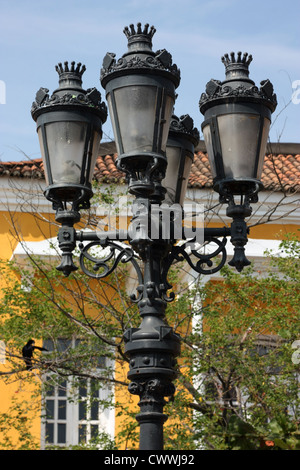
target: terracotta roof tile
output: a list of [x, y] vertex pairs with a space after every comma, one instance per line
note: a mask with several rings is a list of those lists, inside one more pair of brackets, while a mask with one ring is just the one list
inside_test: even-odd
[[[266, 154], [265, 159], [262, 176], [262, 181], [266, 190], [285, 191], [300, 191], [300, 154], [280, 154]], [[42, 159], [35, 159], [33, 160], [14, 162], [0, 162], [0, 176], [25, 177], [40, 179], [44, 179], [44, 171]], [[107, 183], [115, 183], [124, 184], [126, 180], [124, 173], [117, 169], [116, 164], [117, 153], [98, 157], [94, 172], [94, 177], [98, 182]], [[208, 188], [212, 187], [212, 178], [208, 158], [206, 153], [202, 151], [196, 152], [189, 179], [189, 187], [194, 188]]]

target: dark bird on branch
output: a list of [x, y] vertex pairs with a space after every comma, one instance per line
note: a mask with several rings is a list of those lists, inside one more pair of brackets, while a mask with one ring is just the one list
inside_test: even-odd
[[34, 350], [37, 349], [41, 351], [48, 351], [46, 348], [35, 346], [35, 341], [33, 340], [29, 340], [26, 345], [22, 348], [22, 355], [26, 365], [26, 369], [28, 370], [32, 370], [33, 367], [32, 362], [32, 358]]

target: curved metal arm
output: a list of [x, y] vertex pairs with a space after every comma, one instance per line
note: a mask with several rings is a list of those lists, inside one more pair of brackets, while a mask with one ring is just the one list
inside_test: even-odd
[[[199, 253], [198, 249], [191, 249], [191, 254], [189, 254], [186, 250], [189, 244], [194, 242], [193, 241], [187, 242], [180, 246], [178, 245], [173, 246], [169, 256], [168, 270], [174, 260], [181, 261], [186, 260], [193, 270], [201, 274], [209, 275], [217, 272], [224, 266], [227, 258], [227, 254], [226, 249], [227, 238], [225, 237], [221, 240], [214, 237], [210, 237], [208, 244], [212, 242], [218, 245], [218, 247], [213, 253], [207, 254]], [[216, 267], [212, 268], [213, 264], [212, 259], [221, 254], [221, 258], [220, 262]], [[199, 259], [195, 264], [192, 260], [191, 255], [192, 255]], [[205, 268], [204, 265], [208, 266], [209, 269]]]
[[[114, 242], [108, 239], [103, 240], [93, 241], [84, 246], [83, 242], [78, 245], [81, 252], [79, 258], [80, 266], [84, 273], [90, 277], [97, 279], [103, 278], [111, 274], [116, 268], [120, 262], [125, 263], [131, 262], [137, 274], [139, 286], [137, 288], [140, 296], [131, 295], [131, 300], [134, 302], [139, 302], [141, 295], [139, 287], [143, 284], [143, 277], [138, 263], [136, 259], [136, 255], [132, 248]], [[109, 248], [109, 253], [103, 257], [97, 257], [88, 252], [95, 246], [105, 249]], [[86, 262], [90, 262], [92, 265], [92, 270], [86, 266]]]

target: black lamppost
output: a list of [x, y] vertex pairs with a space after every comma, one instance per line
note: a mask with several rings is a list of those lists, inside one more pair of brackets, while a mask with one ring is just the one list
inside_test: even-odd
[[[221, 57], [226, 69], [226, 79], [222, 82], [215, 80], [210, 80], [206, 86], [206, 92], [200, 97], [200, 110], [204, 115], [204, 120], [202, 128], [214, 181], [214, 189], [220, 194], [220, 201], [228, 204], [227, 215], [234, 219], [231, 228], [232, 242], [235, 247], [234, 258], [228, 263], [239, 271], [249, 263], [244, 254], [244, 246], [247, 242], [247, 230], [245, 220], [251, 213], [250, 203], [258, 200], [257, 194], [262, 188], [261, 175], [271, 120], [271, 113], [275, 110], [277, 103], [276, 96], [273, 92], [273, 86], [269, 80], [264, 80], [259, 88], [248, 78], [249, 74], [248, 68], [253, 56], [239, 52], [236, 57], [234, 53]], [[239, 203], [235, 204], [235, 197], [239, 199]]]
[[[120, 261], [132, 264], [137, 274], [139, 285], [131, 300], [137, 304], [142, 319], [140, 327], [127, 330], [124, 335], [125, 352], [129, 359], [130, 369], [128, 374], [130, 393], [139, 395], [140, 450], [163, 450], [163, 424], [167, 418], [163, 412], [166, 397], [171, 397], [175, 393], [176, 358], [180, 353], [180, 338], [165, 321], [166, 305], [175, 298], [166, 275], [175, 260], [186, 260], [195, 271], [202, 274], [217, 272], [226, 262], [226, 242], [229, 235], [235, 247], [235, 256], [229, 263], [240, 271], [249, 263], [244, 254], [244, 246], [247, 241], [247, 228], [245, 220], [251, 213], [250, 202], [257, 202], [257, 193], [262, 187], [260, 178], [271, 116], [276, 106], [276, 100], [271, 83], [267, 79], [258, 89], [248, 77], [248, 66], [252, 57], [231, 54], [223, 58], [226, 68], [225, 82], [211, 80], [200, 100], [200, 109], [205, 119], [202, 127], [214, 179], [214, 188], [220, 195], [220, 201], [228, 204], [227, 215], [234, 219], [230, 228], [204, 229], [204, 241], [217, 243], [217, 249], [207, 256], [190, 243], [196, 238], [186, 239], [180, 224], [179, 231], [174, 208], [182, 207], [195, 148], [200, 135], [188, 114], [179, 118], [174, 115], [175, 91], [180, 81], [180, 73], [167, 50], [152, 51], [152, 39], [155, 28], [138, 24], [137, 29], [132, 25], [124, 30], [128, 43], [128, 51], [117, 61], [111, 52], [105, 56], [101, 73], [101, 83], [105, 90], [118, 152], [118, 168], [126, 173], [129, 192], [135, 196], [132, 221], [133, 230], [119, 232], [113, 239], [110, 232], [88, 233], [76, 231], [73, 225], [80, 220], [80, 209], [87, 208], [92, 195], [91, 181], [103, 124], [107, 116], [106, 108], [97, 89], [82, 90], [81, 77], [85, 67], [65, 64], [57, 67], [61, 84], [50, 98], [46, 89], [39, 90], [32, 108], [32, 115], [37, 124], [47, 183], [45, 197], [53, 202], [56, 218], [62, 225], [58, 234], [59, 245], [62, 251], [62, 261], [58, 268], [67, 276], [77, 268], [73, 263], [72, 252], [79, 241], [81, 267], [86, 274], [95, 278], [102, 278], [110, 274]], [[164, 211], [156, 213], [163, 203], [168, 204], [173, 215], [167, 219], [170, 225], [169, 236], [164, 235]], [[95, 245], [111, 248], [107, 258], [96, 258], [88, 251]], [[220, 263], [214, 265], [212, 260], [217, 257]]]

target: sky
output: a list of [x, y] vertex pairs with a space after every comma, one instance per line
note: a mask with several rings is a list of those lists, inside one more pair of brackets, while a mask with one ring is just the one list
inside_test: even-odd
[[[147, 0], [0, 0], [0, 161], [14, 161], [41, 158], [35, 123], [32, 119], [30, 109], [39, 88], [44, 87], [52, 92], [58, 87], [58, 76], [54, 66], [60, 62], [72, 61], [84, 63], [87, 69], [83, 76], [83, 88], [97, 87], [105, 101], [105, 93], [99, 81], [102, 60], [107, 52], [114, 52], [119, 59], [127, 50], [127, 41], [123, 31], [125, 26], [138, 23], [154, 25], [156, 30], [153, 40], [153, 50], [167, 49], [181, 71], [181, 78], [175, 110], [176, 115], [190, 114], [200, 132], [203, 117], [199, 110], [199, 100], [209, 79], [225, 80], [225, 70], [220, 58], [226, 53], [242, 51], [253, 55], [253, 60], [250, 66], [250, 77], [258, 86], [262, 80], [271, 79], [279, 103], [274, 113], [270, 136], [270, 142], [300, 142], [299, 128], [300, 120], [300, 49], [299, 38], [300, 4], [299, 0]], [[109, 118], [103, 128], [103, 141], [114, 139]]]

